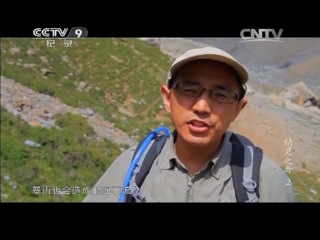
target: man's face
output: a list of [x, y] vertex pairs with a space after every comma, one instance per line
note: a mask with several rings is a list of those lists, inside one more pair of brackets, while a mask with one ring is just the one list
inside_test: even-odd
[[[225, 102], [226, 97], [236, 97], [239, 93], [239, 87], [237, 83], [236, 73], [226, 65], [218, 62], [207, 60], [199, 60], [188, 63], [180, 70], [173, 83], [173, 88], [169, 89], [166, 85], [162, 86], [161, 91], [166, 109], [171, 114], [173, 124], [178, 134], [178, 139], [181, 137], [185, 142], [200, 146], [205, 146], [215, 142], [220, 142], [223, 135], [227, 130], [233, 120], [237, 117], [241, 110], [245, 107], [247, 100], [237, 101], [239, 100]], [[219, 89], [214, 92], [205, 91], [199, 96], [189, 96], [193, 94], [194, 86], [197, 86], [196, 89]], [[177, 88], [175, 84], [179, 84]]]

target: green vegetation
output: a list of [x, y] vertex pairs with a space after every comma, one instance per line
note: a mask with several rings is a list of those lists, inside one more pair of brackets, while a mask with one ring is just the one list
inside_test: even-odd
[[289, 176], [293, 184], [295, 190], [296, 200], [298, 202], [320, 202], [320, 181], [319, 176], [313, 173], [308, 173], [300, 171], [293, 171]]
[[[87, 187], [91, 188], [101, 176], [115, 158], [120, 152], [119, 147], [111, 142], [106, 140], [96, 140], [93, 129], [87, 123], [86, 119], [78, 115], [70, 115], [56, 116], [56, 124], [61, 130], [55, 128], [47, 129], [28, 125], [20, 119], [15, 117], [2, 108], [1, 110], [1, 202], [67, 202], [72, 201], [77, 202], [82, 201], [85, 195], [82, 190]], [[46, 194], [32, 194], [34, 186], [38, 186], [51, 188], [51, 192]], [[67, 186], [70, 190], [70, 194], [61, 195], [53, 193], [53, 188], [57, 186], [61, 190]], [[28, 146], [23, 143], [27, 140], [30, 140], [40, 144], [43, 147], [37, 148]]]
[[[164, 124], [171, 127], [171, 123], [161, 108], [160, 86], [166, 81], [167, 73], [170, 63], [169, 57], [162, 53], [156, 48], [136, 39], [96, 39], [74, 40], [71, 48], [65, 48], [62, 40], [56, 40], [54, 48], [47, 47], [46, 40], [36, 39], [8, 39], [2, 39], [1, 45], [2, 63], [2, 75], [15, 80], [36, 91], [58, 98], [65, 103], [74, 107], [84, 108], [89, 107], [105, 119], [114, 123], [116, 128], [120, 129], [139, 140], [143, 138], [146, 133], [160, 125]], [[42, 194], [38, 195], [32, 194], [33, 186], [63, 187], [92, 187], [120, 152], [119, 148], [124, 146], [118, 146], [107, 140], [99, 141], [95, 138], [93, 130], [81, 116], [74, 115], [56, 116], [56, 123], [62, 130], [52, 129], [35, 128], [30, 126], [1, 109], [1, 176], [1, 201], [12, 201], [16, 202], [37, 201], [41, 202], [54, 201], [82, 201], [85, 194], [56, 195]], [[23, 144], [27, 139], [42, 144], [42, 148], [33, 148]], [[49, 69], [48, 75], [43, 73]]]
[[[170, 63], [170, 59], [158, 49], [136, 39], [130, 39], [124, 40], [107, 38], [109, 39], [90, 39], [74, 40], [71, 48], [64, 48], [62, 39], [56, 41], [54, 47], [46, 47], [46, 40], [34, 39], [2, 39], [2, 75], [13, 79], [34, 90], [58, 98], [70, 106], [82, 108], [90, 107], [96, 112], [102, 115], [105, 119], [115, 123], [116, 127], [139, 139], [143, 138], [147, 132], [154, 129], [162, 123], [170, 126], [170, 121], [166, 119], [159, 120], [155, 117], [162, 111], [159, 106], [162, 102], [160, 95], [160, 86], [166, 81], [167, 73]], [[43, 76], [42, 69], [47, 69], [55, 73]], [[85, 86], [82, 90], [77, 90], [78, 83], [82, 81]], [[129, 115], [117, 110], [123, 108], [131, 113]], [[18, 48], [19, 52], [13, 53], [13, 48]], [[30, 54], [30, 49], [35, 52]]]

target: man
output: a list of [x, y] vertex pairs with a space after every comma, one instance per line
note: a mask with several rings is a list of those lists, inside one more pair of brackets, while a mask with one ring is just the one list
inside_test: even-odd
[[[237, 202], [231, 167], [231, 158], [233, 146], [230, 141], [232, 132], [228, 130], [229, 126], [237, 117], [248, 101], [244, 98], [248, 76], [246, 69], [235, 59], [227, 53], [212, 46], [188, 51], [176, 59], [169, 70], [167, 83], [160, 88], [166, 110], [170, 113], [175, 130], [165, 144], [161, 152], [154, 162], [140, 189], [147, 202]], [[259, 184], [260, 202], [294, 202], [293, 188], [287, 175], [276, 163], [264, 156], [261, 162]], [[93, 188], [100, 189], [100, 193], [95, 192], [86, 196], [83, 202], [118, 202], [120, 191], [135, 151], [135, 147], [127, 150], [118, 157]]]

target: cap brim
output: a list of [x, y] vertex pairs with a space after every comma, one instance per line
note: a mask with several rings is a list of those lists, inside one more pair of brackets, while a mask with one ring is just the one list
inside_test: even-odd
[[[168, 83], [178, 70], [183, 67], [186, 63], [197, 60], [212, 60], [222, 62], [228, 65], [234, 69], [238, 75], [240, 80], [242, 84], [245, 84], [248, 80], [249, 76], [247, 71], [244, 66], [243, 66], [235, 59], [232, 56], [225, 52], [217, 48], [214, 53], [206, 53], [198, 54], [192, 55], [194, 54], [188, 55], [184, 57], [183, 55], [177, 58], [175, 62], [172, 65], [169, 72], [168, 79]], [[216, 48], [209, 48], [211, 49], [215, 49]]]

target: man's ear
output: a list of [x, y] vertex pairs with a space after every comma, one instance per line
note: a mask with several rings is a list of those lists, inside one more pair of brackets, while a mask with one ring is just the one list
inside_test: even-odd
[[238, 108], [240, 109], [239, 112], [240, 114], [240, 111], [244, 109], [248, 102], [248, 99], [242, 99], [238, 104]]
[[161, 89], [161, 93], [163, 101], [163, 103], [167, 111], [167, 112], [171, 113], [170, 102], [170, 90], [167, 85], [162, 85]]
[[248, 102], [248, 99], [243, 99], [237, 104], [236, 111], [236, 112], [234, 116], [233, 121], [237, 118], [240, 112], [244, 109]]

